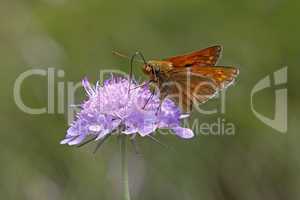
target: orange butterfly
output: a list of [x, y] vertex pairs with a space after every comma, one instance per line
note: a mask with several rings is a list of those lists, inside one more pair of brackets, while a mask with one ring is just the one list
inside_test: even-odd
[[[160, 94], [162, 100], [167, 97], [173, 99], [181, 107], [183, 111], [188, 112], [192, 110], [193, 103], [198, 103], [200, 104], [215, 96], [218, 92], [224, 89], [233, 83], [239, 72], [237, 68], [233, 67], [219, 66], [215, 66], [221, 54], [222, 47], [218, 45], [187, 54], [176, 56], [161, 60], [154, 60], [146, 61], [138, 51], [137, 53], [143, 58], [144, 62], [143, 70], [145, 74], [149, 76], [151, 82], [155, 84], [158, 87]], [[134, 55], [131, 60], [131, 62], [133, 61]]]

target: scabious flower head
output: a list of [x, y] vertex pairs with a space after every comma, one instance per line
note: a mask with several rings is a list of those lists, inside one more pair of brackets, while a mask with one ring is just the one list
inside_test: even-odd
[[[61, 142], [61, 144], [65, 144], [74, 145], [79, 144], [84, 141], [86, 137], [91, 135], [95, 137], [95, 140], [99, 140], [112, 133], [117, 131], [120, 134], [146, 136], [153, 133], [158, 129], [170, 129], [172, 133], [182, 138], [192, 138], [194, 135], [191, 129], [180, 127], [180, 120], [182, 116], [180, 109], [176, 106], [174, 102], [169, 99], [164, 99], [160, 107], [160, 100], [158, 94], [154, 94], [151, 98], [151, 92], [147, 85], [139, 88], [135, 82], [131, 82], [130, 87], [128, 79], [113, 76], [101, 85], [97, 82], [95, 86], [91, 85], [86, 78], [82, 80], [82, 84], [89, 98], [85, 102], [81, 104], [81, 111], [77, 115], [75, 120], [69, 128], [65, 137]], [[132, 89], [128, 93], [129, 87]]]

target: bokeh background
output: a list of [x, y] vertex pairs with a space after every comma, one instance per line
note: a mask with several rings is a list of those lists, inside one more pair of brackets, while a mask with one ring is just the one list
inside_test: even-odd
[[[110, 139], [97, 154], [92, 154], [93, 144], [79, 149], [59, 144], [68, 126], [66, 115], [57, 113], [57, 104], [55, 104], [55, 114], [30, 115], [21, 111], [14, 102], [13, 91], [14, 82], [21, 73], [32, 68], [46, 69], [50, 67], [64, 70], [65, 76], [61, 78], [56, 77], [55, 83], [79, 82], [86, 74], [94, 82], [97, 78], [97, 73], [102, 69], [121, 69], [128, 72], [128, 60], [111, 55], [112, 49], [132, 55], [136, 50], [142, 51], [147, 59], [162, 58], [183, 53], [221, 43], [225, 47], [220, 64], [239, 66], [240, 72], [237, 83], [226, 92], [226, 112], [209, 115], [193, 113], [193, 118], [205, 123], [214, 123], [219, 117], [235, 125], [235, 135], [225, 135], [201, 134], [192, 140], [184, 141], [170, 135], [161, 135], [157, 137], [175, 150], [166, 149], [148, 139], [138, 139], [141, 155], [136, 155], [131, 148], [130, 161], [130, 176], [132, 199], [204, 199], [208, 200], [221, 199], [300, 199], [299, 96], [297, 80], [299, 81], [300, 28], [298, 24], [300, 3], [296, 1], [276, 0], [248, 0], [244, 1], [198, 0], [177, 1], [171, 0], [112, 1], [90, 0], [1, 0], [0, 5], [0, 85], [1, 91], [0, 108], [0, 198], [5, 200], [14, 199], [42, 200], [120, 199], [119, 147], [116, 138]], [[284, 66], [288, 66], [288, 84], [282, 87], [288, 87], [288, 132], [283, 134], [262, 123], [250, 110], [250, 93], [255, 84], [261, 79]], [[45, 77], [36, 76], [26, 80], [22, 86], [22, 97], [26, 105], [36, 108], [47, 105], [47, 81]], [[255, 108], [268, 117], [272, 118], [274, 114], [274, 88], [268, 88], [255, 96]], [[202, 107], [208, 109], [220, 106], [217, 98]], [[76, 93], [76, 103], [84, 99], [84, 93], [82, 89]], [[140, 69], [136, 66], [134, 74], [145, 79]]]

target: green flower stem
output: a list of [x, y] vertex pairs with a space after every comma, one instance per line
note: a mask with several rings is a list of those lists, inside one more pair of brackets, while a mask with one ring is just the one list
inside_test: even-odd
[[127, 149], [127, 138], [125, 135], [121, 135], [120, 141], [121, 159], [121, 165], [122, 175], [123, 193], [123, 200], [130, 200], [129, 182], [128, 177], [128, 166]]

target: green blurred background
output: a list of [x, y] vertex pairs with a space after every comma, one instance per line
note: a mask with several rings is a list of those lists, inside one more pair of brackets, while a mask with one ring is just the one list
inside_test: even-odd
[[[116, 138], [110, 139], [96, 155], [92, 154], [93, 144], [79, 149], [58, 144], [65, 134], [68, 124], [65, 114], [57, 114], [30, 115], [21, 111], [14, 102], [13, 91], [14, 82], [21, 73], [32, 68], [46, 69], [50, 67], [65, 70], [64, 78], [56, 78], [56, 82], [79, 81], [86, 75], [94, 82], [100, 69], [121, 69], [128, 72], [128, 61], [111, 55], [112, 49], [132, 55], [136, 50], [142, 51], [147, 59], [162, 58], [204, 48], [211, 45], [222, 44], [224, 49], [220, 64], [239, 66], [240, 72], [237, 83], [226, 92], [226, 113], [207, 115], [193, 113], [193, 118], [205, 123], [215, 122], [219, 118], [224, 118], [235, 125], [235, 135], [207, 135], [201, 134], [192, 140], [184, 141], [170, 135], [157, 136], [160, 140], [172, 147], [175, 151], [168, 150], [147, 139], [138, 139], [141, 155], [130, 154], [130, 176], [132, 199], [203, 199], [210, 200], [219, 199], [300, 199], [299, 112], [299, 94], [296, 81], [299, 80], [300, 27], [298, 23], [300, 2], [296, 1], [274, 0], [249, 0], [245, 1], [197, 0], [180, 1], [168, 0], [137, 1], [65, 0], [1, 0], [0, 5], [0, 27], [1, 107], [0, 118], [1, 122], [0, 155], [0, 199], [28, 199], [32, 200], [51, 199], [120, 199], [119, 149]], [[250, 106], [250, 93], [255, 84], [261, 79], [284, 66], [288, 66], [288, 132], [283, 134], [262, 123], [252, 112]], [[26, 80], [22, 86], [22, 97], [26, 105], [38, 108], [47, 104], [47, 81], [45, 77], [34, 76]], [[272, 118], [274, 114], [274, 88], [269, 88], [255, 96], [255, 108], [268, 117]], [[208, 109], [219, 105], [219, 100], [213, 100], [202, 107]], [[76, 102], [80, 102], [85, 97], [82, 89], [76, 93]], [[136, 66], [135, 75], [143, 76], [140, 69]]]

